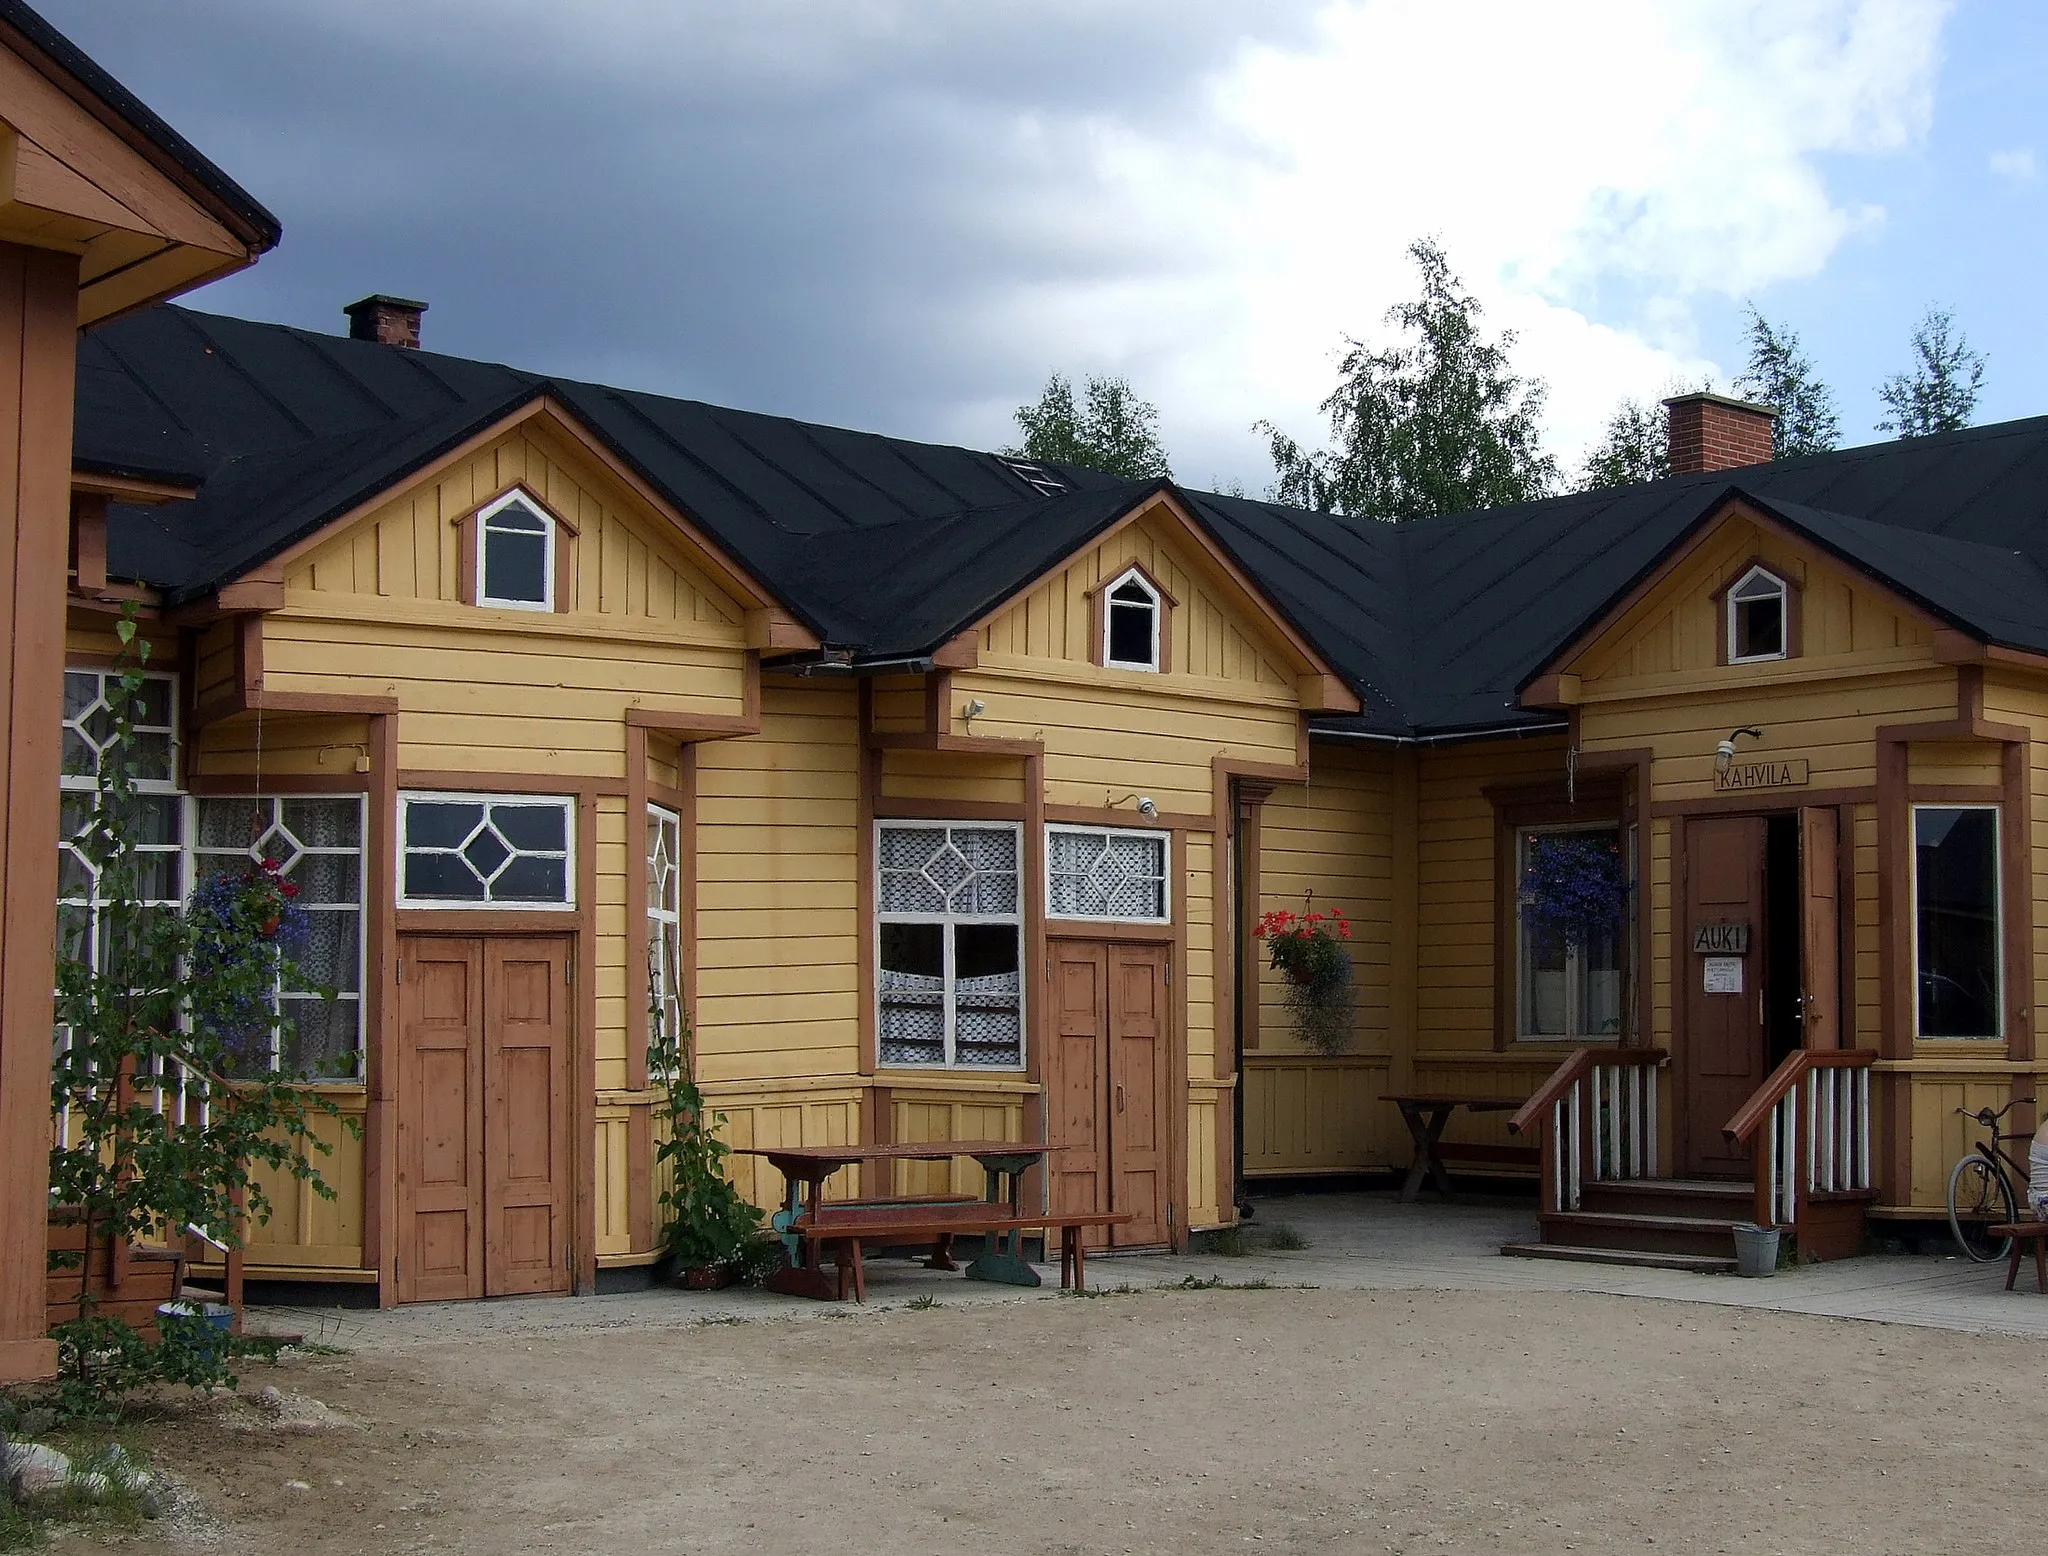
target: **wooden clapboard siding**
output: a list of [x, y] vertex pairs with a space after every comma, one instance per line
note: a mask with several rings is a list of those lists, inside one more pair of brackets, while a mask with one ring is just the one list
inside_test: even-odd
[[331, 780], [337, 788], [367, 786], [368, 777], [356, 773], [356, 762], [370, 752], [370, 720], [354, 715], [308, 715], [242, 713], [210, 723], [194, 735], [187, 730], [189, 773], [197, 779], [248, 778], [253, 786], [261, 787], [257, 780], [284, 777]]
[[1405, 1160], [1406, 1133], [1393, 1107], [1378, 1100], [1390, 1087], [1390, 1057], [1383, 1054], [1348, 1054], [1332, 1058], [1300, 1053], [1269, 1053], [1263, 1050], [1245, 1058], [1244, 1162], [1247, 1174], [1262, 1177], [1385, 1169]]
[[928, 802], [963, 801], [1000, 804], [1020, 808], [1025, 804], [1023, 765], [1016, 757], [987, 757], [916, 750], [887, 750], [883, 755], [879, 800], [885, 813], [891, 802], [905, 801]]
[[[400, 492], [364, 518], [294, 558], [286, 572], [287, 590], [457, 604], [462, 595], [460, 538], [455, 521], [518, 483], [576, 528], [569, 565], [568, 613], [625, 618], [641, 622], [716, 629], [721, 641], [738, 641], [744, 611], [694, 564], [681, 537], [578, 449], [529, 420], [486, 445], [470, 457]], [[531, 616], [522, 612], [484, 612], [488, 615]]]
[[854, 867], [857, 850], [857, 710], [855, 689], [847, 684], [770, 680], [763, 688], [761, 735], [698, 747], [698, 884], [696, 1024], [700, 1077], [719, 1084], [787, 1078], [852, 1076], [858, 1073], [859, 934], [864, 920]]
[[596, 1079], [599, 1090], [619, 1090], [628, 1086], [627, 1007], [629, 999], [645, 1000], [645, 975], [627, 966], [626, 877], [629, 868], [644, 868], [644, 822], [629, 824], [623, 796], [601, 795], [597, 799], [596, 874], [594, 944], [586, 950], [590, 975], [596, 979]]
[[[1987, 671], [1982, 681], [1985, 718], [2022, 727], [2028, 731], [2029, 848], [2031, 865], [2033, 920], [2034, 1005], [2037, 1011], [2048, 1010], [2048, 686], [2036, 677]], [[2037, 1026], [2035, 1037], [2036, 1051], [2048, 1056], [2048, 1040]], [[2047, 1105], [2036, 1116], [2048, 1116]]]
[[[1740, 517], [1726, 521], [1669, 575], [1605, 630], [1573, 667], [1592, 693], [1593, 683], [1639, 682], [1638, 693], [1649, 693], [1665, 679], [1720, 673], [1756, 687], [1811, 679], [1815, 671], [1848, 662], [1874, 667], [1926, 660], [1933, 638], [1928, 619], [1874, 584], [1810, 549]], [[1723, 666], [1725, 624], [1719, 591], [1736, 582], [1752, 561], [1761, 563], [1797, 589], [1799, 655], [1785, 662]]]
[[[1170, 618], [1169, 678], [1262, 687], [1292, 703], [1295, 683], [1291, 662], [1231, 597], [1231, 592], [1164, 521], [1148, 517], [1128, 525], [1044, 580], [978, 633], [983, 665], [1009, 665], [1027, 661], [1060, 660], [1086, 668], [1099, 653], [1090, 625], [1095, 621], [1090, 592], [1137, 563], [1175, 599]], [[1144, 672], [1096, 671], [1105, 682]]]

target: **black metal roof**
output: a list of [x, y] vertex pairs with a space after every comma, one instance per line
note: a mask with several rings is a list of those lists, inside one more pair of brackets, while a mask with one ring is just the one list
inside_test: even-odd
[[115, 508], [110, 533], [111, 570], [163, 587], [171, 604], [202, 595], [277, 554], [540, 395], [550, 396], [784, 600], [825, 642], [869, 663], [926, 655], [1162, 488], [1169, 488], [1362, 696], [1361, 714], [1316, 721], [1327, 734], [1429, 739], [1554, 726], [1555, 716], [1519, 707], [1519, 689], [1732, 496], [1741, 496], [1950, 623], [1990, 643], [2048, 652], [2048, 417], [1395, 526], [1052, 466], [1067, 490], [1048, 496], [1000, 457], [521, 372], [510, 367], [161, 306], [98, 327], [81, 338], [76, 455], [84, 468], [194, 482], [198, 498], [156, 509]]

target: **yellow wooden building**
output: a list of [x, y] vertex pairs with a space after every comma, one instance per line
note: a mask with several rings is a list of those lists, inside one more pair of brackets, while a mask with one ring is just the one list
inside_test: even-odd
[[[152, 810], [166, 901], [252, 848], [284, 864], [315, 923], [311, 971], [341, 996], [292, 1002], [297, 1037], [270, 1061], [331, 1091], [362, 1134], [334, 1131], [333, 1201], [287, 1190], [249, 1255], [255, 1278], [372, 1284], [383, 1302], [579, 1289], [640, 1278], [658, 1261], [649, 1032], [689, 1014], [700, 1078], [736, 1146], [997, 1137], [1056, 1141], [1050, 1203], [1131, 1212], [1118, 1243], [1156, 1247], [1234, 1221], [1247, 1182], [1405, 1166], [1409, 1149], [1387, 1092], [1530, 1099], [1521, 1137], [1459, 1124], [1465, 1154], [1542, 1177], [1545, 1249], [1656, 1247], [1674, 1195], [1712, 1212], [1664, 1253], [1725, 1237], [1730, 1194], [1829, 1253], [1853, 1246], [1865, 1216], [1936, 1213], [1964, 1104], [2032, 1094], [2034, 680], [2048, 650], [2048, 588], [2025, 555], [2029, 461], [2048, 451], [2048, 425], [2023, 424], [1395, 528], [542, 377], [419, 351], [421, 304], [375, 296], [350, 308], [351, 339], [158, 308], [90, 332], [80, 350], [78, 466], [126, 500], [76, 503], [66, 708], [67, 788], [89, 789], [115, 614], [139, 603], [154, 650]], [[1306, 893], [1351, 915], [1359, 1020], [1348, 1051], [1324, 1057], [1296, 1043], [1251, 926]], [[1529, 852], [1560, 836], [1609, 845], [1631, 883], [1624, 930], [1565, 950], [1531, 935], [1518, 905]], [[1695, 395], [1673, 413], [1741, 436], [1769, 424], [1753, 407]], [[93, 933], [91, 872], [67, 854], [59, 917], [73, 937]]]

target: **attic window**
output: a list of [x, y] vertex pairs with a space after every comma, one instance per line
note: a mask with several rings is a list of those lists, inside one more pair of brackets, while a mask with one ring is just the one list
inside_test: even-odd
[[1141, 572], [1134, 568], [1115, 581], [1106, 592], [1103, 663], [1109, 667], [1155, 671], [1160, 669], [1161, 598]]
[[1787, 657], [1787, 588], [1784, 581], [1760, 567], [1754, 567], [1727, 593], [1728, 663], [1735, 664], [1783, 659]]
[[478, 513], [478, 572], [477, 603], [481, 605], [545, 611], [554, 609], [555, 525], [551, 518], [514, 490]]
[[1006, 458], [1001, 461], [1010, 471], [1042, 495], [1057, 495], [1067, 490], [1066, 485], [1057, 477], [1046, 470], [1041, 464]]

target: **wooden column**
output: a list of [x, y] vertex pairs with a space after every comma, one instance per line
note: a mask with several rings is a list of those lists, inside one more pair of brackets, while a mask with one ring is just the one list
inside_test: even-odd
[[0, 873], [0, 1181], [0, 1381], [45, 1376], [55, 1371], [55, 1345], [45, 1337], [45, 1277], [60, 733], [79, 274], [76, 257], [0, 243], [0, 559], [0, 688]]

